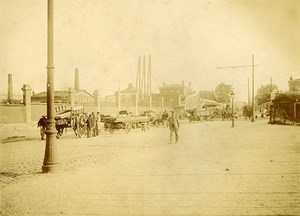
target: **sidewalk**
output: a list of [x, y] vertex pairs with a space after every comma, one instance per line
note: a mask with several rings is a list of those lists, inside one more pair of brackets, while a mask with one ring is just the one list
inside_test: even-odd
[[[0, 215], [7, 215], [300, 215], [300, 142], [299, 127], [273, 125], [269, 125], [262, 121], [253, 123], [238, 121], [235, 128], [231, 128], [230, 122], [206, 122], [186, 124], [181, 124], [180, 135], [180, 143], [171, 145], [167, 145], [168, 133], [167, 129], [161, 128], [153, 128], [147, 133], [134, 132], [127, 135], [121, 133], [94, 138], [85, 146], [75, 142], [75, 146], [81, 149], [88, 148], [90, 157], [95, 157], [101, 151], [92, 151], [92, 146], [97, 143], [96, 149], [108, 142], [114, 146], [114, 157], [97, 160], [88, 160], [88, 165], [71, 171], [64, 170], [54, 174], [36, 174], [2, 188]], [[60, 143], [68, 142], [67, 138]]]

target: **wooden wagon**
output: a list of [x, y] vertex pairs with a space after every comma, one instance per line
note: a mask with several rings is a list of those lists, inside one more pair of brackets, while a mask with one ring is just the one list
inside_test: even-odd
[[124, 112], [119, 112], [119, 115], [115, 116], [107, 115], [109, 116], [101, 116], [101, 120], [104, 124], [104, 130], [109, 132], [112, 133], [116, 130], [124, 129], [126, 133], [130, 133], [131, 129], [141, 128], [143, 132], [144, 131], [149, 130], [149, 127], [148, 116], [136, 116], [128, 114], [123, 111]]

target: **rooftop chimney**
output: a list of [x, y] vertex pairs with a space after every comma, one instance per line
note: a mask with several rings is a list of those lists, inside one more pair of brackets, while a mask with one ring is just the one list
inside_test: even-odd
[[80, 90], [79, 83], [79, 73], [78, 68], [75, 68], [75, 86], [74, 87], [76, 91], [79, 91]]
[[11, 103], [13, 99], [13, 91], [12, 78], [12, 74], [8, 74], [8, 96], [7, 100], [8, 98], [8, 103]]

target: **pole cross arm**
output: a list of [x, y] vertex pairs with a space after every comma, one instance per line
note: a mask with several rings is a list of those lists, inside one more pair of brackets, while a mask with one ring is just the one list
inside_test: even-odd
[[217, 69], [226, 69], [231, 68], [232, 69], [236, 68], [251, 67], [256, 67], [260, 65], [240, 65], [238, 66], [229, 66], [221, 67], [217, 67]]

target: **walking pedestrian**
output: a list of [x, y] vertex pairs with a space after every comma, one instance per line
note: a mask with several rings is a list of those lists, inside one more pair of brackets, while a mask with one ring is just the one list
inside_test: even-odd
[[100, 125], [101, 117], [99, 112], [97, 112], [96, 117], [96, 135], [98, 136], [100, 132]]
[[40, 127], [40, 132], [41, 140], [44, 140], [44, 138], [46, 127], [46, 116], [42, 116], [39, 120], [38, 123], [38, 127]]
[[177, 116], [174, 112], [175, 111], [171, 111], [171, 113], [169, 117], [168, 116], [168, 121], [167, 123], [170, 131], [169, 144], [172, 144], [173, 142], [173, 138], [175, 134], [175, 145], [178, 141], [178, 136], [179, 124], [179, 120]]
[[166, 127], [167, 123], [168, 115], [167, 111], [164, 111], [162, 115], [162, 122], [164, 127]]
[[90, 138], [91, 137], [92, 123], [92, 116], [90, 113], [86, 121], [87, 133], [87, 138]]
[[92, 114], [92, 136], [95, 137], [97, 133], [96, 132], [96, 126], [97, 122], [96, 121], [96, 117], [93, 111]]

